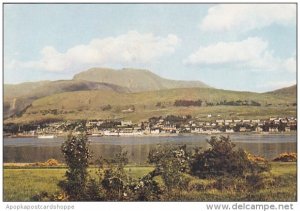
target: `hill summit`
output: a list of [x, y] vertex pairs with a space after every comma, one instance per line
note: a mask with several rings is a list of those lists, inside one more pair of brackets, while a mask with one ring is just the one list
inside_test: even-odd
[[268, 93], [278, 95], [288, 96], [292, 96], [296, 98], [297, 96], [297, 85], [291, 85], [293, 86], [286, 87], [279, 89], [269, 92], [266, 93]]
[[75, 80], [82, 80], [112, 84], [124, 87], [129, 89], [130, 91], [135, 92], [150, 91], [167, 89], [180, 88], [188, 88], [195, 87], [199, 88], [210, 87], [204, 83], [200, 81], [188, 81], [172, 80], [163, 78], [149, 71], [150, 70], [138, 69], [125, 68], [118, 70], [107, 68], [92, 68], [88, 70], [77, 74], [72, 78]]

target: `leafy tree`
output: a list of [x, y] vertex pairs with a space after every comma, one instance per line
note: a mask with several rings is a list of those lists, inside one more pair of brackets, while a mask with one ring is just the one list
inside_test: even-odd
[[66, 176], [66, 180], [59, 182], [59, 185], [62, 189], [68, 196], [69, 200], [74, 201], [78, 201], [86, 199], [86, 194], [88, 174], [87, 170], [88, 164], [88, 160], [90, 156], [89, 150], [87, 146], [88, 142], [87, 136], [84, 132], [83, 134], [77, 136], [69, 135], [67, 139], [62, 146], [62, 151], [64, 155], [65, 161], [68, 167], [68, 169], [65, 175]]

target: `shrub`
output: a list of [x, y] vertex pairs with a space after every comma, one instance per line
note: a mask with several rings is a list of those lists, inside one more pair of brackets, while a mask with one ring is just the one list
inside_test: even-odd
[[57, 159], [50, 158], [52, 159], [49, 159], [45, 162], [37, 162], [30, 164], [26, 165], [28, 166], [32, 166], [45, 167], [53, 166], [57, 166], [59, 165], [59, 161], [55, 160]]
[[108, 105], [104, 105], [103, 107], [100, 108], [104, 111], [107, 111], [112, 109], [112, 107], [109, 103]]
[[249, 189], [256, 190], [273, 186], [275, 185], [275, 179], [268, 174], [251, 174], [253, 175], [249, 175], [246, 179], [248, 186]]
[[213, 188], [215, 181], [216, 180], [210, 179], [211, 180], [203, 179], [194, 179], [189, 182], [187, 190], [190, 191], [194, 190], [195, 191], [203, 191]]
[[157, 183], [149, 173], [148, 175], [147, 175], [139, 180], [139, 181], [135, 183], [131, 186], [131, 190], [133, 191], [133, 196], [132, 200], [135, 201], [158, 201], [163, 193], [163, 191], [159, 186], [158, 181]]
[[88, 201], [103, 201], [105, 200], [105, 196], [101, 188], [101, 185], [98, 180], [97, 182], [95, 179], [91, 179], [87, 182], [86, 195], [85, 200]]
[[123, 166], [118, 166], [116, 167], [112, 165], [110, 165], [106, 170], [105, 168], [101, 183], [101, 187], [102, 187], [105, 193], [106, 200], [111, 201], [120, 201], [129, 200], [130, 193], [129, 184], [130, 179], [126, 173], [125, 172]]
[[31, 197], [31, 200], [34, 201], [67, 201], [69, 200], [68, 196], [64, 193], [59, 193], [59, 192], [52, 194], [47, 193], [49, 192], [44, 191], [42, 192], [37, 194]]
[[159, 184], [153, 178], [158, 175], [154, 172], [151, 172], [143, 177], [137, 180], [132, 178], [125, 173], [124, 166], [128, 163], [127, 152], [117, 154], [111, 159], [98, 159], [99, 168], [98, 173], [100, 182], [98, 186], [100, 191], [100, 197], [107, 201], [152, 201], [159, 200], [161, 195], [163, 191], [159, 186]]
[[193, 106], [202, 106], [203, 101], [199, 99], [199, 100], [194, 101], [192, 100], [177, 100], [174, 102], [174, 106], [182, 106], [186, 107]]
[[277, 157], [272, 160], [278, 162], [296, 162], [297, 160], [297, 153], [282, 153]]
[[247, 155], [243, 149], [234, 150], [235, 145], [231, 141], [229, 137], [220, 136], [219, 140], [215, 137], [211, 137], [211, 139], [206, 141], [212, 146], [209, 149], [202, 152], [198, 149], [195, 149], [195, 151], [190, 162], [191, 170], [191, 174], [192, 174], [201, 178], [210, 178], [223, 176], [228, 177], [244, 177], [252, 173], [258, 173], [266, 171], [269, 171], [269, 166], [267, 162], [263, 162], [259, 163], [254, 161], [249, 160]]
[[159, 145], [156, 149], [154, 149], [149, 152], [148, 160], [150, 164], [155, 164], [155, 168], [154, 172], [162, 177], [164, 183], [168, 190], [181, 187], [187, 184], [183, 177], [182, 173], [187, 172], [189, 167], [189, 157], [185, 145], [177, 147], [163, 146]]
[[49, 166], [58, 166], [59, 164], [59, 162], [55, 159], [49, 159], [46, 161], [46, 165]]
[[267, 162], [267, 160], [265, 158], [258, 156], [252, 154], [246, 151], [245, 152], [247, 155], [248, 160], [252, 162]]
[[217, 179], [213, 186], [215, 188], [224, 191], [224, 190], [231, 191], [235, 191], [244, 192], [247, 188], [247, 186], [246, 181], [240, 178], [234, 178], [226, 176], [222, 177], [217, 178]]

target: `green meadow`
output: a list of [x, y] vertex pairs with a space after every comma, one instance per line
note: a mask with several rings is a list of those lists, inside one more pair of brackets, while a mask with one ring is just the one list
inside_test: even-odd
[[[199, 179], [195, 177], [191, 177], [191, 179], [186, 190], [180, 190], [169, 194], [168, 199], [165, 200], [180, 201], [296, 201], [297, 183], [297, 178], [296, 163], [294, 162], [289, 163], [277, 162], [272, 162], [270, 167], [272, 167], [270, 180], [272, 184], [272, 186], [255, 191], [247, 192], [232, 190], [222, 190], [216, 189], [209, 185], [215, 181], [208, 179]], [[6, 166], [4, 169], [4, 201], [30, 201], [32, 196], [41, 192], [46, 191], [52, 193], [59, 191], [58, 182], [63, 179], [66, 171], [65, 167], [56, 168], [56, 167], [43, 168], [39, 167], [12, 167]], [[129, 175], [135, 178], [139, 178], [153, 170], [153, 166], [127, 166], [125, 169]], [[97, 168], [89, 168], [89, 170], [91, 177], [97, 176], [96, 175]], [[161, 178], [157, 178], [158, 182], [161, 181]]]

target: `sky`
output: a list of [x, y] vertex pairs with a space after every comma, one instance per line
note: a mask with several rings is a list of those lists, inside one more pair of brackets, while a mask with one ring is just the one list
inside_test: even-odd
[[296, 84], [296, 4], [4, 4], [4, 83], [14, 84], [30, 81], [72, 79], [73, 75], [93, 67], [108, 67], [116, 69], [129, 68], [137, 68], [148, 69], [162, 77], [179, 80], [198, 80], [216, 88], [244, 91], [264, 92]]

